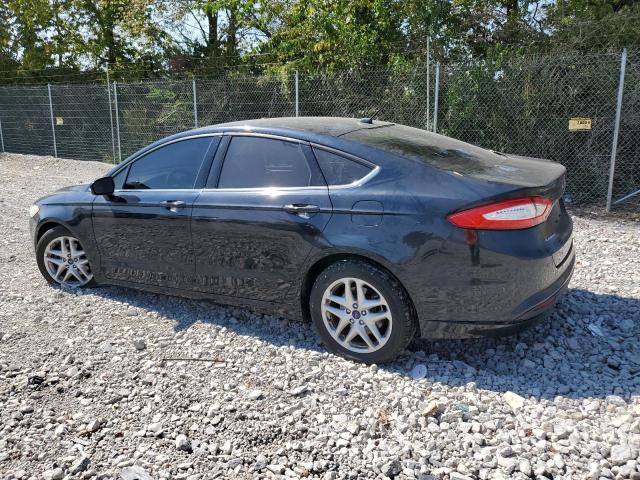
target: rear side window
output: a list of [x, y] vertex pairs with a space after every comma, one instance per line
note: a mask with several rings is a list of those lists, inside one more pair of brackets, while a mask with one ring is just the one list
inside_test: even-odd
[[219, 179], [218, 188], [257, 188], [280, 187], [304, 187], [320, 184], [317, 177], [305, 154], [301, 144], [278, 139], [239, 136], [232, 138], [225, 157]]
[[212, 141], [219, 142], [219, 137], [199, 137], [175, 142], [159, 148], [145, 155], [133, 163], [130, 167], [124, 189], [190, 189], [194, 188], [198, 173]]
[[314, 153], [328, 185], [348, 185], [361, 179], [367, 175], [372, 169], [372, 168], [363, 164], [340, 155], [322, 149], [314, 148]]

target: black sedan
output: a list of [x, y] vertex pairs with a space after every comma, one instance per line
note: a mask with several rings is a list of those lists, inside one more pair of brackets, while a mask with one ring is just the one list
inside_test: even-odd
[[416, 335], [433, 338], [460, 338], [513, 332], [533, 322], [552, 307], [569, 282], [574, 266], [571, 220], [562, 201], [565, 167], [553, 162], [498, 153], [415, 128], [369, 119], [302, 117], [243, 121], [190, 130], [154, 143], [131, 156], [91, 185], [72, 186], [38, 200], [31, 208], [31, 228], [40, 271], [49, 283], [78, 287], [109, 284], [206, 299], [288, 317], [311, 319], [329, 350], [365, 362], [384, 362], [399, 354]]

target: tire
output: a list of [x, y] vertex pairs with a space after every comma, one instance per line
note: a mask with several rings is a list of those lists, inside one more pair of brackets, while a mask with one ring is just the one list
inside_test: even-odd
[[[330, 351], [346, 358], [365, 363], [384, 363], [392, 360], [403, 352], [415, 335], [417, 323], [412, 304], [406, 291], [397, 279], [387, 272], [365, 261], [352, 259], [345, 259], [330, 265], [316, 279], [310, 293], [309, 305], [312, 321], [323, 342]], [[344, 304], [351, 300], [356, 304], [358, 299], [364, 298], [364, 303], [353, 309]], [[350, 285], [351, 297], [347, 294], [347, 285]]]
[[[79, 288], [91, 287], [96, 285], [89, 260], [78, 239], [64, 227], [59, 226], [46, 231], [39, 240], [36, 247], [36, 257], [39, 270], [48, 283], [55, 285]], [[58, 262], [63, 264], [57, 277], [55, 270], [60, 266]], [[59, 254], [53, 252], [61, 252]]]

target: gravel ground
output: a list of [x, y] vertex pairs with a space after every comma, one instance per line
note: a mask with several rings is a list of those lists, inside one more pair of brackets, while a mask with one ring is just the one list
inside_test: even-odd
[[637, 215], [610, 218], [592, 213], [575, 216], [577, 267], [567, 296], [548, 320], [519, 336], [481, 341], [417, 341], [394, 364], [367, 367], [326, 354], [308, 325], [213, 304], [109, 287], [75, 292], [47, 286], [37, 270], [27, 225], [28, 207], [37, 197], [70, 183], [87, 181], [107, 170], [104, 164], [5, 154], [0, 157], [0, 399], [0, 479], [122, 478], [126, 480], [278, 477], [468, 479], [504, 478], [525, 479], [640, 478], [640, 349], [640, 225]]

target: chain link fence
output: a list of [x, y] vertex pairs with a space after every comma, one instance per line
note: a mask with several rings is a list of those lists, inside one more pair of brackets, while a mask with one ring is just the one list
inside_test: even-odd
[[617, 151], [617, 158], [615, 166], [615, 174], [613, 178], [613, 195], [614, 201], [629, 198], [635, 194], [636, 201], [640, 192], [640, 51], [631, 51], [628, 56], [626, 64], [624, 88]]
[[46, 86], [28, 86], [0, 87], [0, 126], [3, 151], [27, 154], [47, 155], [54, 154], [52, 130], [48, 90]]
[[[431, 130], [497, 151], [548, 158], [567, 166], [567, 199], [577, 205], [606, 204], [615, 127], [621, 60], [620, 53], [564, 54], [520, 57], [500, 62], [479, 61], [438, 66], [425, 64], [415, 68], [389, 68], [318, 74], [309, 73], [249, 76], [232, 75], [221, 78], [174, 79], [96, 84], [55, 84], [40, 86], [0, 86], [0, 130], [4, 151], [117, 163], [140, 148], [167, 135], [198, 126], [252, 118], [302, 115], [362, 117], [369, 116]], [[631, 51], [627, 58], [624, 90], [612, 193], [614, 201], [640, 190], [640, 51]], [[570, 129], [570, 119], [577, 125], [578, 129]]]
[[[507, 63], [444, 67], [441, 80], [441, 112], [439, 122], [440, 130], [458, 138], [504, 152], [547, 158], [564, 164], [567, 169], [567, 189], [569, 199], [575, 203], [583, 203], [606, 198], [613, 135], [620, 64], [620, 55], [604, 54], [594, 56], [566, 55], [514, 61]], [[591, 120], [591, 129], [570, 131], [568, 123], [570, 118], [583, 118]]]

